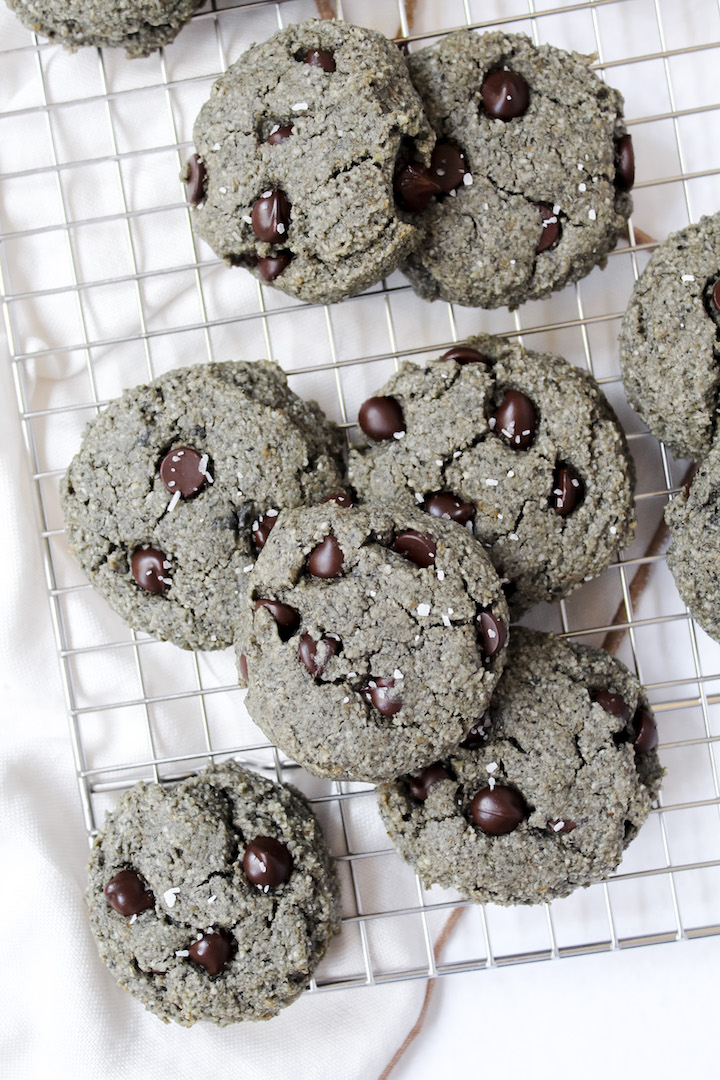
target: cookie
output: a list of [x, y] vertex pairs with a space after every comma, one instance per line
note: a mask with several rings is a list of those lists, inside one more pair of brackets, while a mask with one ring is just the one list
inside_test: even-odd
[[630, 542], [635, 522], [633, 504], [634, 471], [621, 427], [595, 379], [558, 357], [527, 351], [518, 343], [484, 335], [470, 339], [422, 367], [407, 362], [359, 411], [359, 424], [366, 438], [349, 456], [349, 478], [361, 497], [383, 495], [415, 502], [432, 515], [447, 517], [473, 530], [506, 582], [511, 612], [515, 617], [533, 603], [563, 598], [584, 581], [605, 569], [617, 551]]
[[715, 434], [720, 403], [720, 212], [673, 234], [656, 248], [634, 288], [623, 322], [620, 337], [620, 354], [627, 397], [654, 435], [669, 447], [677, 457], [696, 459], [709, 452]]
[[236, 644], [239, 670], [248, 683], [246, 707], [257, 724], [284, 752], [315, 775], [375, 782], [430, 762], [460, 740], [486, 706], [503, 666], [508, 614], [499, 580], [482, 549], [468, 533], [413, 509], [374, 502], [354, 508], [347, 498], [314, 507], [283, 511], [250, 576], [250, 589], [241, 606]]
[[440, 299], [468, 306], [515, 308], [526, 300], [542, 298], [589, 273], [597, 265], [603, 266], [631, 212], [630, 188], [635, 177], [632, 145], [623, 123], [621, 95], [601, 81], [590, 68], [594, 58], [534, 43], [522, 35], [461, 30], [410, 56], [408, 68], [439, 141], [454, 149], [455, 189], [441, 191], [416, 218], [424, 238], [402, 268], [418, 295], [429, 300]]
[[300, 400], [288, 387], [282, 370], [265, 361], [212, 363], [178, 369], [126, 392], [90, 423], [81, 446], [60, 486], [68, 543], [89, 579], [129, 626], [185, 648], [214, 649], [232, 644], [232, 622], [237, 594], [281, 508], [318, 500], [342, 487], [342, 441], [338, 429], [325, 418], [317, 404]]
[[294, 788], [274, 783], [229, 761], [171, 788], [141, 782], [126, 793], [117, 810], [109, 815], [92, 849], [87, 894], [91, 926], [102, 958], [118, 982], [161, 1019], [188, 1026], [202, 1019], [222, 1025], [246, 1019], [268, 1019], [293, 1000], [307, 987], [332, 935], [340, 931], [339, 892], [334, 867], [320, 828], [306, 799]]
[[357, 294], [394, 271], [420, 238], [416, 224], [397, 210], [391, 183], [401, 144], [410, 140], [419, 156], [427, 161], [434, 139], [398, 48], [379, 33], [334, 20], [308, 21], [291, 26], [245, 52], [215, 84], [195, 123], [194, 138], [200, 161], [192, 159], [186, 173], [191, 201], [203, 201], [193, 217], [196, 232], [228, 263], [248, 268], [261, 280], [303, 300], [326, 304]]
[[27, 28], [73, 51], [83, 46], [123, 47], [130, 58], [146, 56], [172, 41], [201, 4], [198, 0], [98, 0], [7, 0], [8, 5]]
[[485, 716], [459, 748], [418, 774], [407, 775], [378, 788], [380, 813], [397, 851], [414, 866], [427, 886], [434, 883], [453, 888], [474, 901], [504, 904], [534, 904], [565, 896], [575, 889], [600, 880], [617, 868], [626, 847], [644, 822], [660, 786], [663, 770], [658, 762], [656, 726], [640, 683], [620, 662], [600, 650], [515, 627], [504, 672]]

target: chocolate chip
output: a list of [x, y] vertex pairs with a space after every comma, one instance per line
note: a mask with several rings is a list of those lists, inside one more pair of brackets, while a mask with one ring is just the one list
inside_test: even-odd
[[253, 522], [251, 531], [254, 547], [258, 553], [262, 550], [278, 518], [277, 511], [273, 512], [269, 511], [264, 515], [259, 517]]
[[622, 191], [628, 191], [633, 187], [635, 178], [635, 170], [634, 151], [631, 137], [628, 133], [615, 140], [615, 186]]
[[318, 49], [312, 49], [308, 51], [305, 61], [309, 66], [320, 68], [329, 73], [335, 72], [336, 66], [333, 56], [329, 51]]
[[293, 126], [289, 124], [287, 125], [275, 125], [268, 136], [267, 142], [271, 145], [278, 145], [290, 138], [293, 133]]
[[598, 703], [606, 712], [617, 717], [622, 720], [625, 725], [629, 722], [632, 716], [632, 711], [629, 705], [621, 695], [615, 692], [604, 689], [597, 689], [590, 692], [593, 701]]
[[389, 717], [398, 713], [402, 706], [402, 696], [391, 694], [395, 687], [395, 679], [387, 677], [370, 678], [363, 692], [367, 701], [373, 705], [381, 715]]
[[300, 613], [292, 606], [265, 598], [255, 601], [255, 612], [261, 607], [266, 607], [277, 623], [279, 635], [282, 641], [287, 641], [299, 627], [300, 621]]
[[279, 243], [286, 236], [290, 220], [290, 204], [285, 194], [277, 188], [266, 193], [256, 200], [253, 206], [251, 214], [252, 228], [259, 240], [269, 243]]
[[476, 617], [476, 631], [479, 642], [487, 658], [491, 658], [501, 651], [507, 642], [507, 628], [503, 620], [489, 610], [483, 610]]
[[481, 96], [485, 111], [490, 117], [499, 119], [505, 122], [523, 115], [528, 110], [530, 99], [528, 83], [519, 73], [502, 69], [498, 69], [487, 76], [481, 87]]
[[720, 311], [720, 278], [714, 285], [712, 289], [711, 296], [711, 300], [713, 305], [717, 311]]
[[580, 476], [572, 466], [558, 463], [555, 469], [553, 479], [553, 488], [550, 503], [555, 512], [562, 517], [567, 517], [578, 507], [585, 497], [585, 486]]
[[430, 168], [430, 177], [444, 194], [457, 189], [463, 181], [463, 177], [467, 171], [465, 155], [451, 143], [437, 143], [432, 153]]
[[408, 530], [397, 535], [394, 544], [395, 551], [404, 555], [417, 565], [424, 568], [435, 565], [436, 545], [432, 538], [415, 530]]
[[402, 408], [397, 399], [391, 396], [375, 396], [366, 400], [361, 406], [358, 413], [358, 424], [366, 436], [375, 441], [385, 441], [406, 430]]
[[554, 211], [551, 205], [544, 203], [538, 203], [537, 205], [542, 222], [542, 229], [535, 253], [539, 254], [553, 247], [561, 235], [561, 225], [559, 217]]
[[[339, 652], [341, 645], [340, 639], [332, 635], [322, 635], [319, 642], [314, 639], [308, 631], [301, 638], [298, 649], [298, 657], [312, 676], [317, 679], [323, 674], [331, 658]], [[317, 655], [317, 649], [320, 644], [324, 645], [324, 650], [326, 654], [324, 659], [318, 660]]]
[[221, 931], [206, 934], [190, 946], [188, 950], [190, 959], [205, 969], [210, 976], [217, 976], [224, 969], [231, 957], [234, 950], [234, 938], [225, 931]]
[[243, 867], [246, 875], [252, 883], [262, 889], [266, 887], [274, 888], [288, 881], [293, 867], [293, 860], [290, 852], [286, 846], [275, 838], [264, 836], [257, 836], [248, 844], [243, 857]]
[[489, 718], [484, 717], [475, 721], [464, 739], [460, 744], [461, 747], [467, 749], [475, 749], [484, 744], [488, 738], [488, 726]]
[[640, 708], [636, 713], [632, 723], [635, 732], [634, 745], [635, 752], [639, 754], [646, 753], [657, 747], [659, 741], [656, 723], [651, 712], [645, 708]]
[[474, 505], [464, 501], [452, 492], [446, 491], [439, 491], [426, 496], [423, 505], [423, 509], [433, 516], [449, 519], [464, 525], [473, 519], [476, 509]]
[[259, 274], [264, 281], [271, 282], [277, 278], [287, 267], [292, 260], [293, 256], [291, 252], [287, 250], [281, 250], [274, 255], [258, 258], [256, 263]]
[[413, 213], [418, 213], [425, 210], [434, 196], [440, 194], [441, 189], [430, 173], [429, 168], [421, 163], [411, 163], [395, 171], [393, 182], [394, 191], [407, 210]]
[[109, 880], [104, 888], [104, 894], [108, 903], [115, 911], [124, 916], [130, 916], [138, 914], [154, 906], [154, 897], [139, 874], [133, 870], [128, 868], [120, 871]]
[[169, 451], [163, 458], [159, 467], [160, 478], [165, 487], [174, 494], [178, 491], [183, 498], [188, 498], [194, 495], [204, 488], [208, 482], [207, 469], [208, 457], [191, 448], [183, 446]]
[[136, 583], [145, 591], [155, 594], [162, 594], [168, 591], [171, 583], [168, 573], [167, 558], [163, 552], [151, 547], [135, 550], [131, 560], [131, 570]]
[[481, 363], [487, 366], [491, 366], [494, 362], [492, 359], [475, 349], [465, 346], [454, 346], [439, 357], [440, 360], [453, 360], [462, 365], [473, 363]]
[[432, 785], [442, 780], [451, 778], [450, 774], [444, 766], [438, 763], [434, 763], [425, 768], [420, 776], [411, 778], [409, 782], [409, 789], [412, 796], [417, 800], [423, 802], [427, 799], [430, 789]]
[[310, 553], [306, 562], [307, 569], [312, 576], [325, 579], [337, 577], [342, 573], [344, 562], [344, 555], [335, 535], [329, 534]]
[[513, 832], [529, 814], [524, 798], [517, 789], [509, 786], [496, 784], [494, 788], [486, 787], [478, 791], [471, 800], [469, 808], [472, 819], [484, 833], [497, 836]]
[[188, 202], [194, 205], [200, 204], [204, 199], [206, 194], [207, 180], [207, 175], [205, 166], [198, 154], [194, 153], [186, 163], [185, 180]]
[[522, 392], [508, 388], [490, 420], [495, 421], [490, 425], [498, 436], [514, 449], [523, 451], [528, 449], [534, 441], [537, 433], [538, 415], [534, 403]]
[[550, 830], [555, 833], [568, 833], [577, 828], [577, 822], [567, 819], [555, 819], [548, 821], [547, 825]]
[[247, 684], [248, 681], [248, 671], [247, 658], [244, 654], [240, 654], [238, 658], [238, 665], [240, 673], [242, 677]]
[[324, 504], [330, 501], [333, 501], [343, 508], [351, 508], [355, 506], [352, 496], [348, 492], [341, 491], [325, 497], [321, 500]]

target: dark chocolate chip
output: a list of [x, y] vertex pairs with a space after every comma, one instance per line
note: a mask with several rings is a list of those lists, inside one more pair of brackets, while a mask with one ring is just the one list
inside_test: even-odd
[[145, 591], [155, 594], [164, 594], [169, 588], [171, 583], [168, 573], [167, 558], [163, 552], [151, 547], [135, 550], [131, 560], [131, 570], [136, 583]]
[[275, 125], [268, 136], [267, 142], [271, 145], [278, 145], [290, 138], [293, 133], [293, 125], [289, 124], [287, 125]]
[[623, 191], [628, 191], [633, 187], [635, 179], [635, 168], [634, 151], [631, 136], [626, 134], [616, 140], [615, 147], [615, 186]]
[[243, 857], [243, 867], [246, 875], [251, 882], [262, 889], [269, 887], [274, 888], [289, 880], [293, 866], [293, 861], [291, 853], [285, 845], [276, 839], [268, 836], [257, 836], [248, 844]]
[[278, 516], [277, 511], [269, 511], [264, 515], [259, 517], [253, 522], [251, 531], [254, 546], [257, 552], [260, 552], [265, 545], [270, 534], [275, 525]]
[[503, 649], [507, 640], [507, 628], [503, 620], [497, 616], [491, 611], [487, 610], [479, 613], [476, 617], [477, 624], [476, 629], [478, 639], [487, 658], [491, 658]]
[[585, 497], [585, 486], [583, 480], [572, 466], [565, 464], [558, 463], [553, 476], [553, 488], [550, 503], [555, 512], [562, 517], [567, 517], [578, 507]]
[[434, 196], [440, 194], [441, 189], [430, 173], [428, 167], [420, 163], [411, 163], [395, 171], [393, 182], [394, 191], [407, 210], [413, 213], [418, 213], [425, 210]]
[[370, 678], [363, 692], [365, 697], [377, 710], [381, 715], [389, 717], [398, 713], [402, 706], [402, 697], [396, 694], [392, 695], [395, 685], [395, 679], [387, 677]]
[[238, 665], [240, 673], [242, 677], [247, 684], [248, 681], [248, 671], [247, 658], [244, 654], [240, 654], [238, 658]]
[[577, 828], [577, 822], [567, 819], [555, 819], [547, 822], [548, 828], [555, 833], [568, 833]]
[[494, 788], [486, 787], [477, 792], [471, 801], [469, 807], [472, 820], [485, 833], [496, 836], [503, 835], [514, 831], [527, 816], [528, 811], [524, 798], [516, 788], [505, 785], [496, 784]]
[[216, 976], [221, 973], [230, 959], [234, 950], [234, 938], [227, 931], [221, 931], [206, 934], [190, 946], [188, 950], [190, 959], [205, 969], [210, 976]]
[[[335, 635], [323, 635], [318, 643], [308, 631], [301, 637], [298, 649], [298, 657], [311, 675], [315, 678], [319, 678], [324, 672], [331, 658], [338, 653], [341, 647], [341, 640]], [[326, 655], [324, 659], [318, 660], [317, 655], [317, 648], [321, 643], [325, 647]]]
[[402, 407], [395, 397], [389, 396], [375, 396], [366, 400], [361, 406], [358, 413], [358, 424], [366, 436], [375, 441], [385, 441], [406, 430]]
[[131, 916], [136, 915], [154, 906], [154, 896], [147, 888], [145, 882], [137, 872], [128, 868], [120, 871], [109, 880], [104, 888], [104, 894], [108, 903], [115, 911], [124, 916]]
[[485, 111], [490, 117], [499, 119], [506, 122], [514, 118], [522, 116], [528, 109], [530, 100], [529, 87], [525, 79], [518, 73], [511, 71], [499, 69], [487, 76], [481, 87], [481, 96]]
[[272, 282], [285, 270], [292, 260], [293, 256], [291, 252], [287, 250], [281, 250], [274, 255], [258, 258], [256, 265], [261, 278], [265, 281]]
[[312, 49], [308, 51], [305, 61], [309, 66], [320, 68], [329, 73], [335, 72], [336, 66], [333, 56], [329, 51], [318, 49]]
[[185, 180], [188, 202], [194, 205], [200, 204], [204, 199], [206, 194], [207, 180], [207, 175], [205, 166], [198, 154], [196, 153], [191, 156], [186, 165]]
[[467, 171], [465, 155], [457, 147], [450, 143], [443, 142], [437, 144], [432, 152], [430, 168], [430, 177], [438, 186], [442, 192], [447, 193], [457, 189], [463, 181], [463, 177]]
[[436, 550], [436, 545], [432, 538], [415, 530], [408, 530], [397, 535], [394, 544], [395, 551], [404, 555], [420, 567], [426, 568], [435, 564]]
[[470, 729], [465, 738], [460, 744], [461, 747], [467, 749], [474, 749], [485, 744], [488, 738], [488, 727], [486, 726], [489, 722], [489, 718], [483, 717], [474, 722], [473, 726]]
[[261, 607], [266, 607], [277, 623], [279, 635], [282, 641], [287, 641], [297, 629], [300, 623], [300, 613], [292, 606], [265, 598], [255, 601], [255, 612]]
[[639, 754], [646, 753], [656, 748], [659, 740], [656, 723], [651, 712], [645, 708], [640, 708], [636, 713], [633, 722], [633, 727], [635, 732], [634, 745], [635, 752]]
[[432, 785], [442, 780], [451, 778], [450, 774], [444, 766], [438, 763], [434, 763], [425, 768], [420, 776], [411, 778], [409, 782], [409, 789], [412, 796], [417, 800], [423, 802], [427, 799], [430, 789]]
[[439, 357], [440, 360], [453, 360], [462, 365], [473, 363], [481, 363], [487, 366], [491, 366], [494, 362], [492, 359], [475, 349], [465, 346], [454, 346]]
[[631, 708], [625, 700], [620, 694], [606, 689], [597, 689], [590, 692], [592, 700], [596, 702], [607, 712], [621, 719], [625, 725], [630, 721], [632, 714]]
[[269, 243], [279, 243], [286, 237], [290, 221], [290, 203], [282, 190], [276, 188], [266, 193], [256, 200], [253, 206], [251, 214], [252, 228], [259, 240]]
[[544, 203], [537, 203], [542, 223], [542, 229], [536, 249], [537, 255], [553, 247], [561, 235], [561, 225], [559, 217], [554, 211], [551, 205]]
[[711, 296], [711, 300], [713, 305], [717, 311], [720, 311], [720, 278], [714, 285], [712, 289]]
[[351, 508], [355, 506], [353, 498], [348, 492], [341, 491], [325, 497], [321, 500], [324, 503], [332, 501], [344, 508]]
[[306, 562], [307, 569], [312, 576], [325, 579], [337, 577], [342, 573], [344, 562], [344, 555], [339, 543], [334, 535], [328, 534], [310, 553]]
[[538, 418], [537, 410], [532, 400], [523, 393], [513, 389], [507, 389], [493, 415], [494, 425], [491, 424], [495, 433], [514, 449], [523, 451], [528, 449], [533, 443], [537, 434]]
[[208, 482], [207, 455], [202, 455], [192, 448], [182, 446], [168, 452], [163, 458], [159, 467], [160, 478], [165, 487], [174, 494], [178, 491], [183, 498], [188, 498], [194, 495], [204, 488]]
[[433, 516], [449, 519], [464, 525], [473, 519], [476, 511], [475, 505], [465, 502], [452, 492], [440, 491], [426, 496], [423, 505], [423, 509]]

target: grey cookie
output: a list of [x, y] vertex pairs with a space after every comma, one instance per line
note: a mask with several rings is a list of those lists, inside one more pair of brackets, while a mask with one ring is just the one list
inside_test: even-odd
[[340, 931], [339, 890], [332, 861], [319, 826], [305, 798], [292, 787], [278, 785], [229, 761], [171, 788], [140, 783], [128, 791], [117, 810], [108, 816], [91, 852], [87, 897], [91, 925], [101, 956], [118, 982], [161, 1019], [189, 1025], [204, 1019], [222, 1025], [246, 1019], [267, 1019], [292, 1002], [308, 985], [332, 935]]
[[696, 459], [708, 452], [715, 434], [720, 403], [720, 234], [720, 212], [669, 236], [655, 251], [634, 288], [621, 328], [620, 348], [623, 376], [628, 399], [657, 438], [665, 442], [677, 457]]
[[642, 825], [659, 790], [663, 770], [658, 761], [656, 727], [642, 688], [635, 677], [619, 662], [603, 651], [516, 627], [509, 650], [506, 668], [484, 719], [462, 746], [418, 776], [405, 776], [378, 789], [381, 816], [397, 851], [417, 869], [427, 887], [433, 883], [453, 888], [474, 901], [504, 904], [531, 904], [565, 896], [575, 889], [600, 880], [617, 868], [626, 847]]
[[665, 509], [665, 519], [670, 529], [671, 541], [667, 554], [667, 562], [681, 596], [693, 617], [711, 637], [720, 641], [720, 444], [716, 443], [701, 463], [691, 484], [674, 496]]
[[[202, 108], [194, 128], [195, 143], [206, 172], [204, 203], [192, 217], [198, 234], [227, 262], [251, 269], [255, 275], [294, 296], [313, 302], [335, 302], [360, 292], [392, 272], [417, 244], [419, 232], [408, 216], [397, 212], [391, 184], [402, 140], [415, 139], [418, 152], [427, 162], [434, 139], [397, 47], [377, 32], [333, 20], [311, 21], [293, 25], [245, 52], [214, 85], [211, 98]], [[320, 53], [324, 67], [306, 61], [307, 56]]]
[[[447, 514], [472, 530], [507, 583], [511, 613], [516, 616], [533, 603], [563, 598], [585, 580], [602, 572], [620, 548], [630, 543], [635, 523], [633, 504], [634, 471], [622, 430], [601, 389], [591, 376], [558, 357], [527, 351], [521, 345], [483, 334], [443, 355], [460, 359], [434, 359], [425, 368], [406, 362], [377, 394], [396, 400], [402, 415], [403, 435], [378, 440], [368, 437], [349, 457], [349, 478], [360, 496], [385, 496], [412, 501], [436, 514]], [[366, 404], [360, 409], [360, 420], [367, 430]]]
[[68, 542], [90, 580], [128, 625], [185, 648], [215, 649], [232, 644], [232, 619], [238, 593], [280, 508], [319, 500], [342, 486], [343, 459], [340, 433], [314, 402], [301, 401], [287, 386], [284, 374], [276, 365], [262, 361], [201, 364], [172, 371], [145, 385], [128, 390], [90, 423], [81, 446], [60, 486]]
[[198, 7], [202, 0], [70, 0], [7, 0], [8, 5], [26, 27], [73, 51], [83, 46], [121, 47], [126, 49], [128, 57], [143, 57], [173, 40]]
[[480, 547], [468, 533], [412, 509], [373, 502], [358, 508], [329, 504], [283, 512], [252, 573], [249, 592], [241, 608], [236, 644], [240, 671], [249, 684], [246, 705], [253, 719], [285, 753], [316, 775], [376, 782], [428, 763], [459, 741], [486, 706], [503, 666], [508, 613], [498, 577]]
[[[424, 239], [402, 268], [420, 297], [489, 308], [507, 305], [513, 308], [530, 299], [538, 299], [586, 275], [596, 265], [603, 266], [632, 209], [627, 189], [633, 182], [631, 147], [622, 118], [623, 98], [589, 70], [594, 58], [544, 45], [536, 46], [526, 36], [496, 32], [483, 34], [462, 30], [409, 57], [409, 70], [439, 140], [449, 142], [464, 153], [468, 172], [454, 194], [439, 196], [418, 219]], [[525, 111], [505, 121], [489, 114], [484, 103], [486, 93], [505, 102], [486, 80], [505, 67], [524, 81], [529, 95]], [[522, 107], [521, 85], [503, 108]], [[624, 164], [615, 166], [620, 146], [624, 148]]]

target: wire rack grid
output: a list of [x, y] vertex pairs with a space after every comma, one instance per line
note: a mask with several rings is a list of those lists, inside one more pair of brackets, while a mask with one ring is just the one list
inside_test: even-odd
[[[249, 43], [316, 12], [310, 1], [211, 3], [197, 13], [175, 44], [146, 60], [129, 62], [112, 51], [86, 50], [72, 58], [0, 13], [0, 65], [6, 73], [0, 99], [0, 270], [5, 324], [35, 494], [53, 624], [66, 695], [79, 790], [89, 838], [124, 791], [139, 779], [173, 782], [213, 760], [232, 756], [298, 785], [312, 800], [338, 862], [343, 888], [343, 932], [318, 970], [312, 992], [720, 933], [720, 829], [717, 749], [720, 742], [720, 650], [693, 623], [674, 589], [662, 553], [648, 546], [685, 468], [648, 434], [624, 401], [615, 338], [630, 291], [657, 239], [718, 207], [720, 104], [712, 97], [720, 46], [720, 7], [717, 0], [695, 0], [680, 7], [665, 0], [598, 0], [574, 3], [522, 0], [337, 3], [339, 16], [405, 38], [411, 51], [456, 27], [502, 28], [597, 56], [596, 71], [623, 91], [639, 166], [629, 238], [610, 255], [608, 268], [542, 303], [529, 303], [516, 312], [481, 312], [418, 301], [399, 273], [359, 298], [331, 308], [297, 303], [224, 266], [195, 241], [178, 171], [192, 149], [192, 121], [216, 77]], [[451, 891], [423, 886], [392, 851], [378, 818], [370, 785], [317, 781], [279, 754], [246, 716], [229, 654], [189, 654], [126, 629], [94, 594], [67, 553], [56, 488], [89, 418], [122, 389], [184, 364], [241, 356], [275, 357], [300, 395], [315, 398], [351, 435], [356, 408], [406, 358], [420, 360], [481, 329], [517, 337], [563, 355], [594, 373], [622, 419], [638, 469], [637, 539], [606, 572], [561, 604], [534, 609], [527, 622], [599, 645], [611, 629], [622, 631], [619, 654], [644, 682], [657, 715], [667, 779], [662, 800], [613, 877], [562, 901], [529, 909], [470, 905]], [[437, 942], [450, 910], [464, 906], [465, 916], [441, 954]], [[641, 595], [632, 588], [638, 574], [650, 577]]]

